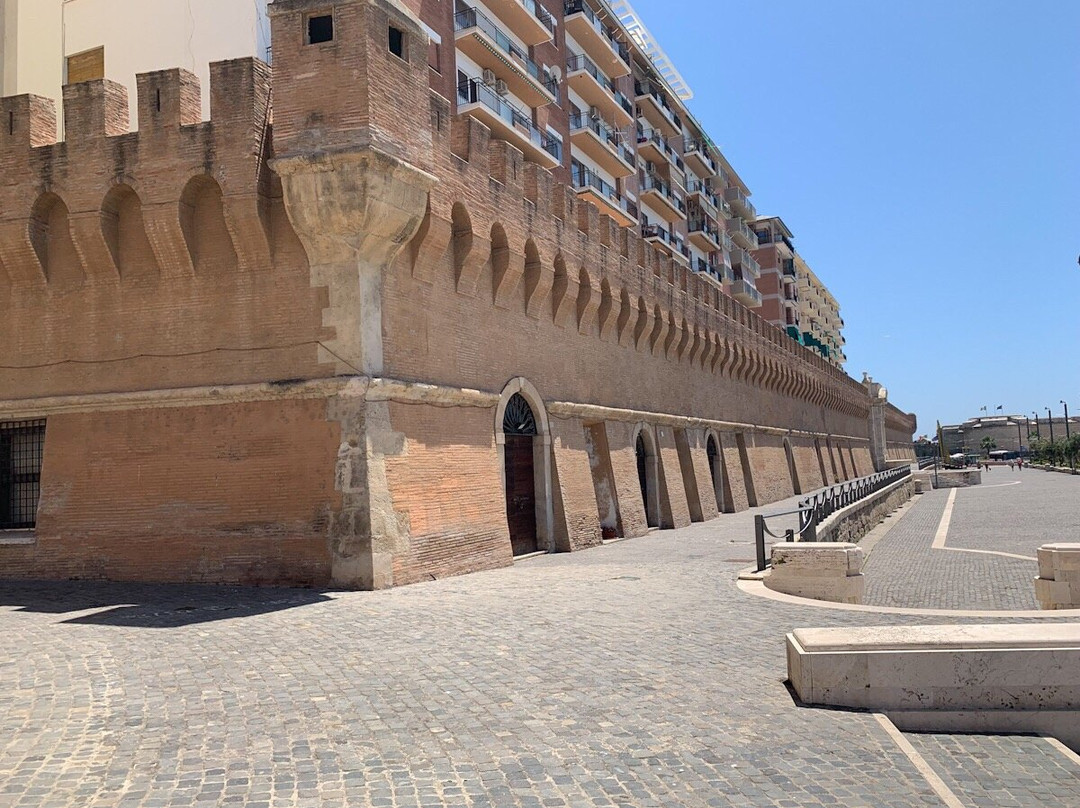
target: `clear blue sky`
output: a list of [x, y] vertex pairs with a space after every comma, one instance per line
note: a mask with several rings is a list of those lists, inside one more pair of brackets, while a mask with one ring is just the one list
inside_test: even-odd
[[892, 403], [919, 416], [919, 433], [933, 433], [935, 419], [952, 424], [1003, 404], [1006, 412], [1061, 411], [1061, 398], [1080, 416], [1080, 17], [1080, 0], [773, 0], [761, 4], [729, 0], [632, 0], [636, 10], [695, 93], [690, 107], [750, 187], [760, 214], [780, 215], [794, 232], [797, 249], [839, 300], [845, 320], [849, 374], [859, 379], [864, 369], [889, 387]]

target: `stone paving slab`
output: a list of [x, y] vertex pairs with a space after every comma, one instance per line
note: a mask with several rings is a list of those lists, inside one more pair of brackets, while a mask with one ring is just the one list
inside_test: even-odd
[[[1020, 610], [1037, 609], [1033, 581], [1037, 573], [1037, 562], [990, 554], [930, 549], [951, 491], [939, 490], [922, 494], [873, 549], [863, 570], [866, 577], [865, 603], [886, 606], [957, 609]], [[992, 481], [973, 488], [957, 489], [946, 546], [1035, 557], [1039, 545], [1080, 534], [1080, 478], [998, 467], [989, 476]]]
[[943, 619], [842, 611], [780, 603], [742, 593], [735, 576], [753, 554], [748, 513], [572, 554], [536, 557], [510, 568], [377, 593], [342, 593], [202, 587], [147, 587], [94, 584], [0, 584], [0, 807], [305, 806], [590, 808], [608, 806], [843, 806], [871, 808], [942, 805], [916, 769], [871, 715], [796, 707], [785, 686], [784, 634], [796, 627], [940, 623]]
[[1045, 808], [1049, 806], [1080, 806], [1080, 767], [1041, 737], [1014, 735], [962, 735], [905, 733], [905, 736], [966, 808]]

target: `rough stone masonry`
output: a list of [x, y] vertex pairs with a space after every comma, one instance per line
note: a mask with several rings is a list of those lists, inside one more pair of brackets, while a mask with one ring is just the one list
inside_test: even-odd
[[[472, 118], [452, 115], [449, 101], [429, 88], [426, 35], [412, 12], [393, 0], [277, 0], [272, 5], [274, 66], [243, 59], [212, 65], [210, 121], [200, 121], [200, 88], [193, 74], [174, 68], [138, 77], [138, 132], [129, 132], [126, 91], [107, 79], [68, 86], [64, 92], [65, 142], [56, 142], [56, 112], [45, 98], [21, 96], [0, 101], [0, 424], [46, 422], [34, 529], [0, 534], [0, 569], [4, 577], [97, 578], [381, 588], [510, 564], [516, 552], [578, 550], [613, 537], [684, 525], [874, 471], [876, 458], [902, 459], [916, 421], [889, 404], [870, 429], [871, 408], [884, 406], [868, 390], [609, 218]], [[330, 9], [334, 17], [333, 41], [305, 45], [305, 15]], [[403, 56], [387, 51], [390, 28], [403, 35]]]

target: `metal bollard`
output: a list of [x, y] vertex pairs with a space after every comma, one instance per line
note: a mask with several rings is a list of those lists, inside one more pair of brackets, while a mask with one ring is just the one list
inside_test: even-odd
[[766, 569], [765, 546], [765, 520], [763, 515], [755, 515], [755, 536], [757, 563], [757, 571], [760, 572]]

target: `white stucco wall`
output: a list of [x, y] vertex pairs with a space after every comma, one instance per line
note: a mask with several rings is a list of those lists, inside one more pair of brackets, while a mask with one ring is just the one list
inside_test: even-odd
[[62, 44], [62, 0], [0, 0], [0, 87], [5, 95], [32, 93], [46, 96], [58, 101], [61, 95], [63, 61], [60, 55]]
[[182, 66], [198, 75], [202, 84], [203, 118], [209, 118], [209, 63], [225, 59], [253, 56], [266, 60], [270, 37], [266, 0], [64, 0], [64, 55], [68, 57], [104, 45], [106, 77], [128, 86], [133, 127], [135, 127], [136, 73]]

